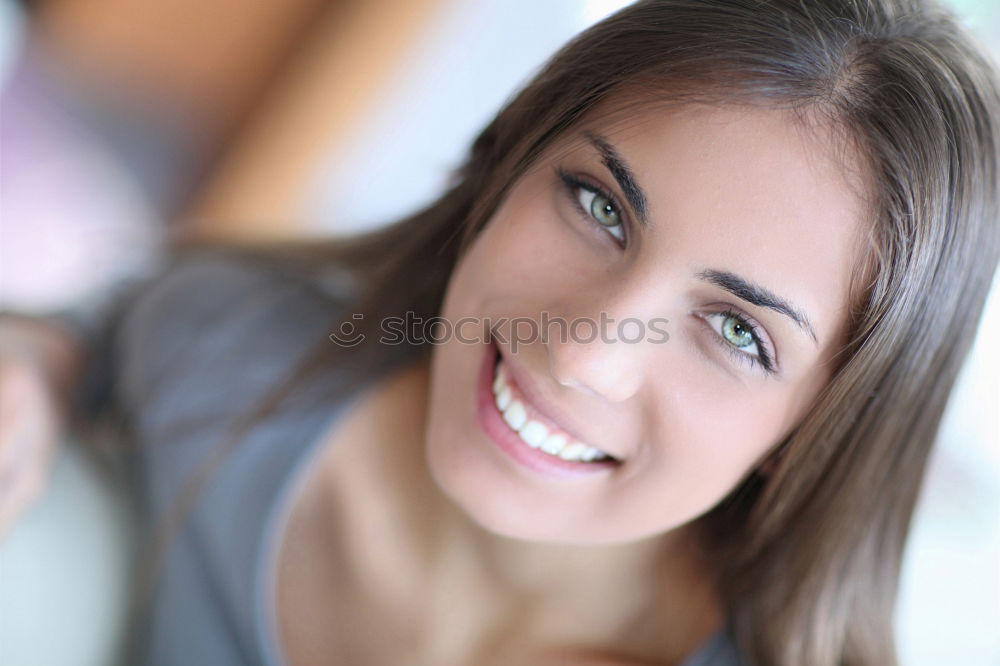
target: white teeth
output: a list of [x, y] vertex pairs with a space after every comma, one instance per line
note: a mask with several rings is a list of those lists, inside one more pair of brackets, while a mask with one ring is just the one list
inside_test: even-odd
[[548, 437], [541, 445], [541, 449], [547, 453], [555, 455], [559, 455], [568, 442], [568, 439], [565, 435], [557, 433]]
[[504, 385], [496, 396], [496, 403], [501, 412], [507, 409], [512, 399], [512, 392], [510, 388]]
[[513, 400], [503, 413], [503, 417], [510, 427], [516, 431], [523, 427], [527, 419], [527, 413], [522, 403], [517, 400]]
[[530, 420], [519, 430], [519, 434], [524, 441], [531, 446], [537, 448], [549, 437], [549, 432], [547, 427], [541, 423], [535, 420]]
[[605, 452], [571, 439], [564, 434], [557, 432], [552, 434], [545, 424], [535, 419], [529, 419], [528, 411], [523, 402], [515, 398], [512, 388], [508, 384], [502, 361], [497, 367], [492, 389], [495, 397], [495, 403], [504, 420], [521, 438], [529, 446], [569, 461], [590, 461], [605, 457]]
[[574, 442], [559, 452], [560, 457], [569, 460], [582, 460], [582, 454], [586, 451], [588, 447], [578, 442]]

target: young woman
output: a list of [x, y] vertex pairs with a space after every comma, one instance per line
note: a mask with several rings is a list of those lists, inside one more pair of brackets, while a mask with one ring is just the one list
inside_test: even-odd
[[374, 234], [337, 243], [251, 249], [194, 248], [123, 306], [84, 386], [90, 411], [117, 414], [134, 444], [136, 477], [152, 531], [132, 655], [137, 664], [752, 664], [894, 664], [892, 617], [901, 554], [928, 453], [949, 392], [974, 334], [1000, 249], [997, 225], [1000, 90], [995, 73], [949, 15], [918, 1], [663, 0], [638, 2], [590, 29], [568, 44], [480, 135], [450, 190], [425, 211]]

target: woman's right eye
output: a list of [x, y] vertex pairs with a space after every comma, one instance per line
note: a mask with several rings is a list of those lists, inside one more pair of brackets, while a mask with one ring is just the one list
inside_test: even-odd
[[583, 188], [578, 188], [578, 202], [582, 208], [613, 236], [621, 242], [624, 242], [623, 223], [619, 221], [618, 212], [613, 202], [606, 196], [598, 192]]
[[625, 222], [618, 205], [612, 195], [570, 174], [560, 171], [559, 175], [578, 210], [616, 239], [619, 244], [624, 245], [625, 241]]

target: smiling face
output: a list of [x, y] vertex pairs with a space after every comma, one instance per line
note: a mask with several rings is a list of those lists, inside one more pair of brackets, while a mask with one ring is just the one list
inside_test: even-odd
[[[831, 135], [820, 128], [807, 130], [780, 110], [708, 107], [648, 108], [639, 113], [596, 115], [557, 141], [516, 184], [456, 267], [440, 314], [453, 323], [464, 317], [495, 321], [518, 318], [604, 321], [605, 336], [589, 342], [591, 326], [579, 324], [565, 335], [550, 323], [548, 338], [514, 341], [509, 325], [494, 345], [500, 359], [499, 408], [493, 394], [493, 344], [449, 340], [434, 349], [426, 435], [428, 464], [439, 487], [480, 525], [495, 533], [527, 540], [590, 544], [624, 542], [664, 533], [707, 512], [796, 427], [831, 376], [832, 356], [843, 343], [851, 271], [857, 262], [863, 205], [843, 163], [835, 160]], [[553, 453], [575, 440], [613, 456], [613, 461], [569, 462]], [[578, 457], [585, 448], [577, 445], [566, 457]]]

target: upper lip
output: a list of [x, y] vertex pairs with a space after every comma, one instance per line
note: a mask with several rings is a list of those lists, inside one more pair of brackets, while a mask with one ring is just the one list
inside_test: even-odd
[[575, 439], [588, 446], [593, 446], [613, 457], [620, 460], [621, 456], [603, 446], [598, 446], [594, 440], [579, 436], [579, 430], [574, 427], [565, 425], [573, 422], [566, 417], [564, 413], [553, 405], [550, 401], [543, 397], [525, 373], [515, 364], [510, 362], [509, 357], [498, 350], [498, 353], [506, 367], [507, 371], [520, 391], [530, 403], [533, 408], [542, 414], [545, 418]]

